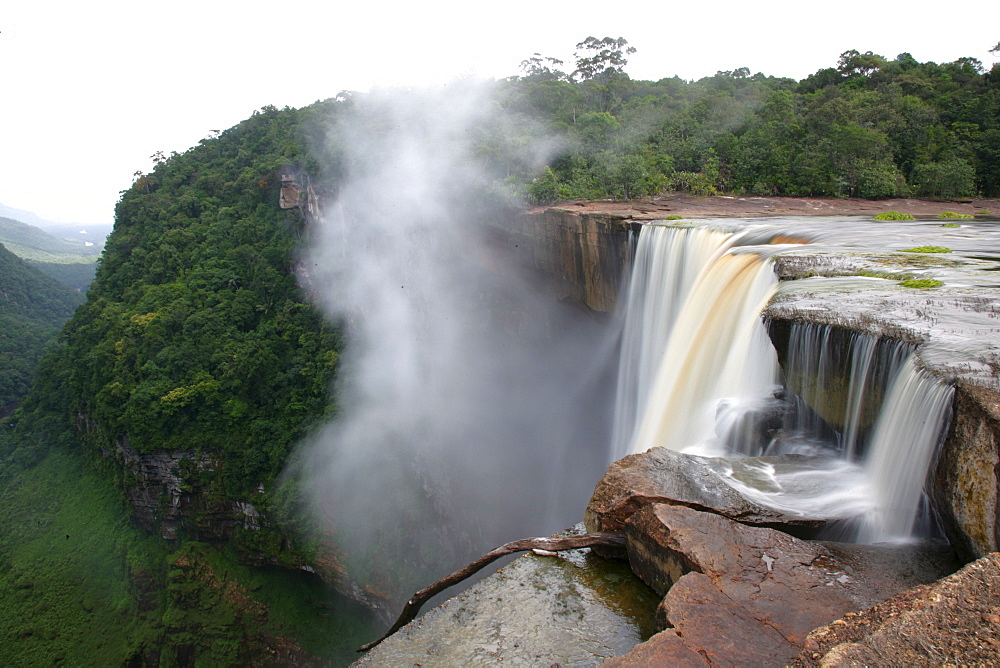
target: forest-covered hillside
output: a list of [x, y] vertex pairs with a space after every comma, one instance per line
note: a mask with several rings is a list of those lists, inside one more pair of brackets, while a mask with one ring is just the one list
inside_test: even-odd
[[[0, 581], [0, 660], [13, 666], [47, 662], [58, 656], [87, 664], [188, 665], [196, 659], [216, 665], [244, 664], [266, 654], [276, 661], [308, 661], [345, 651], [364, 640], [365, 610], [331, 618], [332, 595], [315, 576], [297, 570], [307, 549], [278, 527], [279, 475], [293, 444], [311, 424], [332, 410], [328, 392], [340, 345], [336, 330], [322, 321], [297, 286], [293, 270], [304, 221], [299, 209], [279, 207], [279, 167], [310, 167], [304, 132], [324, 105], [309, 110], [266, 109], [186, 153], [165, 159], [124, 193], [116, 209], [116, 222], [86, 300], [63, 330], [62, 345], [42, 363], [41, 378], [25, 405], [0, 427], [0, 535]], [[164, 520], [180, 523], [167, 542]], [[154, 540], [127, 520], [131, 517], [153, 533]], [[176, 494], [178, 517], [171, 516], [171, 493]], [[291, 571], [247, 566], [292, 565]], [[137, 508], [137, 499], [148, 499], [152, 505]]]
[[[13, 665], [62, 659], [77, 663], [241, 663], [254, 651], [332, 653], [329, 638], [315, 638], [325, 594], [301, 572], [267, 568], [309, 566], [320, 556], [283, 512], [295, 496], [295, 480], [281, 477], [297, 441], [337, 410], [332, 388], [342, 344], [340, 324], [324, 320], [296, 280], [309, 229], [301, 208], [280, 205], [283, 174], [332, 199], [349, 168], [328, 131], [361, 94], [348, 94], [298, 110], [268, 107], [182, 154], [162, 156], [123, 193], [86, 302], [69, 321], [25, 403], [0, 429], [0, 536], [0, 585], [0, 658]], [[524, 62], [522, 74], [493, 83], [488, 103], [497, 109], [473, 139], [494, 180], [490, 193], [469, 192], [469, 200], [495, 198], [498, 191], [540, 203], [572, 198], [640, 198], [676, 189], [701, 194], [735, 192], [764, 195], [957, 198], [1000, 194], [1000, 65], [989, 71], [972, 58], [940, 65], [853, 51], [801, 82], [736, 69], [692, 82], [674, 78], [637, 82], [627, 75], [628, 44], [621, 38], [582, 42], [572, 66], [537, 55]], [[21, 298], [25, 263], [0, 250], [0, 317], [26, 320], [39, 309], [64, 318], [75, 304], [67, 297]], [[4, 319], [0, 343], [12, 350], [41, 335]], [[74, 615], [90, 619], [114, 641], [87, 644]], [[21, 394], [31, 373], [5, 375], [0, 391]], [[110, 570], [79, 567], [97, 553], [115, 564]], [[97, 539], [76, 548], [74, 533], [90, 529]], [[126, 521], [130, 514], [153, 531], [154, 541]], [[279, 583], [298, 592], [285, 603], [275, 590]], [[155, 479], [156, 466], [169, 470], [169, 483]]]
[[41, 357], [52, 346], [60, 329], [83, 299], [81, 294], [58, 282], [25, 262], [0, 244], [0, 416], [27, 393]]

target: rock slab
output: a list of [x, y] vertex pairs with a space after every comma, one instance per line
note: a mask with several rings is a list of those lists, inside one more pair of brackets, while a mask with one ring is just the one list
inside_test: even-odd
[[940, 513], [943, 529], [962, 557], [970, 561], [1000, 549], [1000, 390], [960, 384], [956, 388], [953, 419], [932, 478], [931, 494]]
[[680, 506], [653, 503], [634, 514], [625, 527], [629, 560], [633, 570], [658, 593], [666, 594], [657, 613], [662, 632], [610, 665], [649, 665], [650, 660], [665, 665], [687, 665], [695, 654], [706, 664], [783, 665], [798, 655], [810, 631], [847, 613], [862, 610], [910, 587], [932, 581], [955, 570], [947, 548], [930, 549], [874, 547], [801, 540], [772, 529], [746, 526], [718, 515]]
[[357, 666], [467, 666], [471, 665], [562, 666], [597, 666], [610, 657], [622, 655], [653, 632], [653, 619], [658, 599], [634, 576], [623, 561], [605, 560], [577, 549], [555, 556], [524, 555], [408, 624], [358, 660]]
[[747, 462], [766, 463], [776, 468], [806, 465], [811, 458], [799, 455], [725, 459], [689, 455], [663, 448], [654, 448], [646, 452], [627, 456], [611, 464], [598, 484], [585, 512], [585, 525], [590, 532], [621, 532], [630, 517], [643, 507], [656, 503], [684, 506], [721, 515], [748, 525], [777, 528], [803, 535], [813, 534], [830, 519], [843, 519], [784, 514], [777, 510], [765, 507], [749, 499], [727, 483], [724, 472], [733, 471], [738, 475], [740, 467], [747, 468]]

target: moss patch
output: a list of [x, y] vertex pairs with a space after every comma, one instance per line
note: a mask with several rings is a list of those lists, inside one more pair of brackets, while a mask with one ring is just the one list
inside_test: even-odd
[[942, 281], [935, 279], [909, 279], [899, 283], [900, 286], [908, 288], [923, 289], [928, 289], [941, 287], [944, 283]]
[[873, 217], [873, 220], [882, 221], [892, 221], [915, 220], [914, 216], [894, 210], [890, 210], [881, 213]]
[[929, 246], [921, 246], [903, 250], [902, 252], [915, 253], [950, 253], [952, 249], [945, 247], [927, 245]]

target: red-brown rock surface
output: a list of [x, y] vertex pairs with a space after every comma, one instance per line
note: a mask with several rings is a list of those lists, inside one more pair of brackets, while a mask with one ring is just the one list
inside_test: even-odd
[[650, 660], [662, 665], [684, 665], [695, 654], [711, 665], [782, 665], [798, 655], [810, 631], [850, 612], [859, 611], [910, 587], [932, 581], [954, 568], [943, 551], [862, 546], [801, 540], [778, 531], [743, 525], [720, 516], [678, 506], [652, 504], [637, 512], [625, 526], [629, 559], [634, 571], [659, 593], [667, 592], [657, 616], [665, 630], [611, 665], [649, 665]]
[[807, 638], [802, 652], [792, 665], [799, 666], [912, 665], [996, 665], [1000, 660], [1000, 553], [994, 553], [968, 565], [960, 571], [931, 585], [920, 586], [904, 592], [856, 615], [850, 615], [813, 631]]
[[[1000, 200], [937, 201], [905, 198], [901, 199], [869, 200], [854, 198], [818, 198], [723, 196], [706, 197], [675, 193], [644, 200], [617, 202], [606, 200], [579, 200], [561, 203], [548, 208], [591, 214], [617, 215], [633, 220], [659, 220], [673, 214], [691, 218], [775, 216], [779, 215], [872, 216], [887, 210], [896, 210], [918, 216], [934, 216], [946, 211], [973, 215], [985, 209], [995, 213], [1000, 212]], [[538, 207], [539, 212], [547, 207]]]

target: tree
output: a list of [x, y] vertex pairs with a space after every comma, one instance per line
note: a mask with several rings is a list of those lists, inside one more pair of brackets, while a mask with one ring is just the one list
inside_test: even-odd
[[614, 74], [623, 74], [627, 61], [626, 56], [636, 52], [636, 48], [628, 46], [627, 40], [622, 37], [615, 38], [607, 37], [600, 40], [591, 36], [576, 45], [577, 52], [573, 53], [576, 60], [576, 68], [572, 74], [573, 78], [578, 81], [586, 81], [601, 78], [608, 79]]
[[530, 58], [523, 60], [520, 64], [520, 68], [523, 73], [524, 78], [532, 80], [567, 80], [568, 76], [562, 71], [556, 68], [564, 65], [564, 61], [549, 57], [544, 57], [540, 54], [536, 52]]
[[968, 162], [960, 158], [953, 158], [943, 161], [920, 164], [915, 168], [913, 177], [918, 195], [926, 197], [952, 198], [972, 196], [975, 192], [975, 170]]
[[838, 71], [847, 76], [859, 75], [867, 77], [887, 64], [886, 59], [882, 56], [869, 51], [863, 54], [855, 50], [849, 50], [842, 53], [838, 61]]

